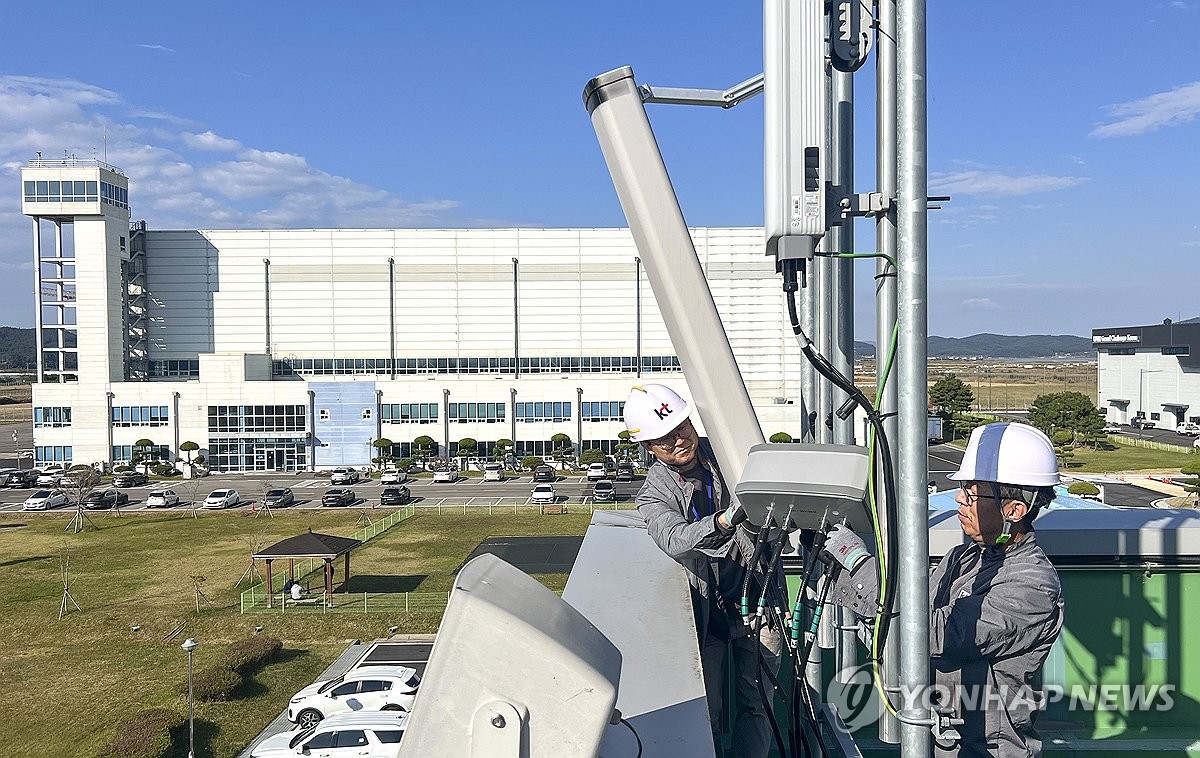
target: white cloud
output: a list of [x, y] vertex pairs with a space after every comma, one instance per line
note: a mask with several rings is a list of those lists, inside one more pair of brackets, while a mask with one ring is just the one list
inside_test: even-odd
[[1162, 128], [1191, 122], [1200, 111], [1200, 81], [1179, 86], [1171, 90], [1154, 94], [1144, 98], [1108, 106], [1105, 109], [1112, 121], [1098, 126], [1089, 134], [1102, 138], [1140, 135]]
[[1088, 179], [1083, 177], [1031, 174], [1020, 176], [985, 170], [969, 170], [947, 173], [934, 173], [929, 176], [930, 194], [973, 195], [992, 197], [1008, 197], [1025, 195], [1064, 189], [1085, 183]]
[[989, 298], [969, 298], [961, 301], [960, 305], [967, 308], [987, 310], [995, 310], [1000, 307]]
[[173, 53], [177, 52], [172, 48], [158, 44], [136, 43], [134, 46], [145, 49]]
[[209, 151], [236, 152], [242, 149], [241, 143], [236, 140], [222, 137], [210, 130], [197, 134], [184, 132], [181, 136], [185, 145], [193, 149]]

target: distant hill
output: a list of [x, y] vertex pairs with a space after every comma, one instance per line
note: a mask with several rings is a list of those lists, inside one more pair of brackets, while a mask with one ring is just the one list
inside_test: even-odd
[[[1089, 337], [1070, 335], [1003, 335], [984, 333], [961, 338], [951, 338], [932, 336], [928, 338], [928, 355], [932, 358], [963, 358], [974, 357], [1024, 359], [1075, 356], [1082, 358], [1095, 357], [1095, 350]], [[873, 357], [875, 349], [872, 343], [855, 342], [856, 357]]]
[[33, 368], [36, 362], [34, 329], [28, 328], [0, 327], [0, 370], [10, 370]]

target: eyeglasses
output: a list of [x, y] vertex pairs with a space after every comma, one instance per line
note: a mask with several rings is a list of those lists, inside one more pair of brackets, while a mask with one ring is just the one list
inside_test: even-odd
[[996, 495], [994, 490], [986, 494], [981, 494], [976, 491], [984, 484], [976, 481], [967, 481], [960, 483], [959, 488], [964, 494], [968, 505], [973, 506], [981, 499], [997, 499]]
[[677, 439], [684, 438], [690, 438], [694, 433], [694, 428], [690, 419], [686, 419], [683, 423], [667, 434], [655, 439], [648, 441], [648, 446], [669, 447], [673, 447]]

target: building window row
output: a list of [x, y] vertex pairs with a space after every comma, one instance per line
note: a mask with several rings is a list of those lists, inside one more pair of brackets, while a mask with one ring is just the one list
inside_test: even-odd
[[478, 421], [491, 423], [505, 420], [505, 403], [449, 403], [449, 420], [453, 422], [465, 422]]
[[178, 378], [193, 379], [199, 377], [199, 359], [166, 359], [164, 360], [150, 360], [148, 368], [150, 378]]
[[35, 446], [35, 460], [38, 465], [45, 463], [71, 463], [73, 460], [73, 447], [69, 445], [67, 446]]
[[515, 404], [515, 417], [518, 422], [543, 422], [550, 421], [559, 422], [566, 421], [571, 418], [572, 410], [570, 402], [539, 402], [519, 402]]
[[1107, 349], [1108, 355], [1135, 355], [1136, 349], [1132, 347], [1112, 347]]
[[36, 407], [33, 409], [34, 423], [34, 428], [70, 427], [72, 424], [72, 411], [71, 407]]
[[167, 445], [154, 445], [138, 449], [135, 445], [112, 445], [112, 459], [113, 463], [132, 461], [135, 452], [141, 452], [146, 459], [153, 460], [171, 461], [171, 448]]
[[587, 421], [623, 421], [623, 415], [624, 401], [588, 401], [581, 404], [582, 420]]
[[1186, 346], [1165, 346], [1161, 348], [1161, 354], [1168, 356], [1190, 356], [1190, 347], [1185, 345]]
[[54, 181], [41, 180], [37, 181], [24, 181], [24, 202], [96, 202], [98, 198], [96, 181]]
[[299, 471], [307, 468], [307, 441], [302, 437], [241, 437], [237, 438], [209, 438], [208, 443], [209, 454], [207, 461], [212, 470], [224, 472], [255, 471]]
[[125, 188], [102, 181], [100, 184], [100, 196], [102, 202], [121, 208], [128, 210], [128, 190]]
[[[309, 375], [391, 375], [393, 362], [387, 358], [294, 358], [272, 361], [272, 373], [276, 376]], [[637, 369], [637, 359], [633, 356], [584, 356], [580, 357], [543, 357], [521, 358], [519, 364], [521, 373], [634, 373]], [[395, 373], [400, 375], [433, 374], [513, 373], [515, 369], [513, 358], [404, 358], [396, 359]], [[644, 372], [673, 372], [681, 370], [677, 356], [642, 356], [640, 369]]]
[[382, 423], [435, 423], [438, 419], [438, 405], [434, 403], [402, 403], [398, 404], [382, 404]]
[[283, 432], [306, 432], [306, 405], [246, 405], [244, 406], [208, 406], [208, 429], [210, 433]]
[[169, 410], [167, 406], [120, 406], [112, 408], [111, 417], [112, 425], [118, 427], [127, 427], [146, 426], [150, 427], [165, 426], [169, 424]]

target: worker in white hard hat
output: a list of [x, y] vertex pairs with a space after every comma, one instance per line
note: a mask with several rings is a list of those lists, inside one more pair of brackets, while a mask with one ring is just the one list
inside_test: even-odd
[[[964, 721], [957, 728], [961, 739], [935, 742], [936, 756], [986, 756], [1036, 758], [1041, 755], [1041, 742], [1033, 722], [1044, 700], [1030, 685], [1062, 628], [1064, 602], [1058, 573], [1035, 540], [1034, 518], [1055, 496], [1054, 486], [1060, 483], [1057, 458], [1050, 438], [1034, 427], [1018, 423], [993, 423], [974, 429], [959, 468], [950, 478], [958, 482], [958, 519], [967, 541], [946, 554], [930, 577], [930, 649], [935, 694], [945, 695], [942, 706]], [[877, 597], [874, 562], [862, 540], [842, 526], [830, 533], [825, 550], [846, 569], [833, 587], [833, 601], [872, 617]]]
[[[637, 496], [638, 510], [646, 521], [648, 533], [663, 551], [682, 566], [690, 584], [716, 755], [722, 756], [720, 733], [724, 705], [726, 656], [731, 649], [735, 672], [732, 747], [737, 758], [766, 758], [773, 740], [760, 683], [761, 667], [778, 673], [783, 633], [776, 623], [746, 624], [738, 610], [748, 571], [754, 597], [761, 593], [767, 580], [765, 560], [748, 567], [753, 556], [756, 536], [740, 526], [745, 516], [732, 500], [708, 441], [700, 438], [691, 420], [692, 406], [671, 388], [657, 383], [634, 387], [624, 405], [624, 419], [629, 434], [655, 459]], [[786, 586], [780, 564], [770, 578], [772, 592], [786, 608]]]

